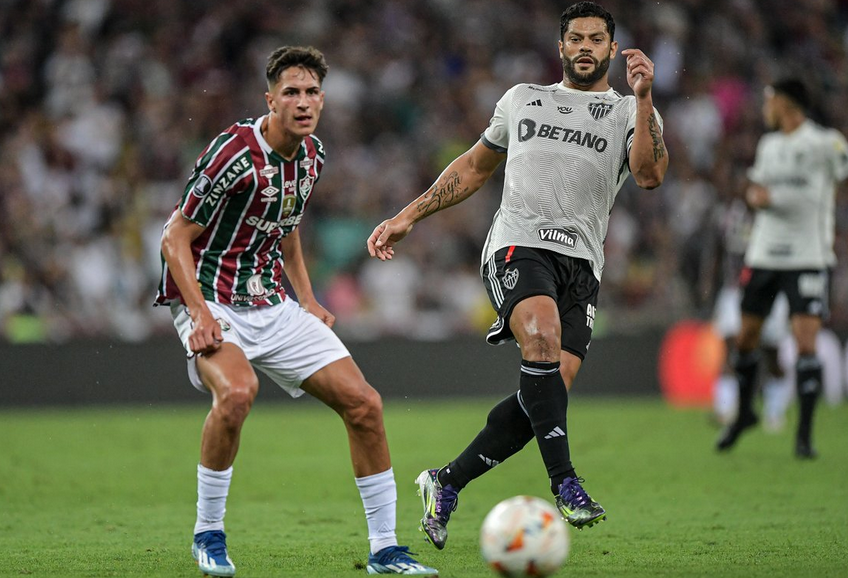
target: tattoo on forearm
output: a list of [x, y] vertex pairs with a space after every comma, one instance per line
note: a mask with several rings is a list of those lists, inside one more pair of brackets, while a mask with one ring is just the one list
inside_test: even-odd
[[433, 185], [423, 196], [417, 206], [418, 213], [426, 216], [459, 202], [463, 200], [467, 197], [468, 187], [462, 188], [461, 178], [457, 172], [454, 171], [449, 174], [444, 176], [441, 180]]
[[655, 115], [652, 111], [648, 119], [648, 127], [652, 142], [652, 149], [655, 162], [664, 157], [665, 155], [665, 149], [661, 134], [658, 128]]

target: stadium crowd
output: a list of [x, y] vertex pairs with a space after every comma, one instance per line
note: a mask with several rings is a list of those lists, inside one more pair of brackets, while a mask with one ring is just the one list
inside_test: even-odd
[[[501, 194], [498, 178], [462, 205], [417, 227], [390, 265], [367, 259], [364, 241], [374, 226], [432, 184], [440, 168], [480, 137], [502, 92], [518, 82], [553, 83], [562, 78], [556, 46], [558, 31], [551, 23], [567, 3], [545, 0], [321, 0], [175, 1], [169, 0], [0, 0], [0, 338], [11, 342], [60, 341], [81, 336], [108, 336], [130, 341], [173, 332], [170, 314], [151, 306], [160, 270], [159, 241], [162, 226], [181, 194], [196, 154], [218, 133], [239, 119], [263, 114], [264, 59], [277, 45], [312, 44], [327, 54], [326, 103], [318, 135], [326, 143], [327, 164], [301, 229], [319, 300], [338, 317], [337, 330], [345, 339], [397, 335], [430, 339], [483, 330], [494, 318], [477, 273], [480, 249]], [[709, 318], [722, 267], [722, 211], [741, 194], [762, 128], [762, 86], [790, 72], [806, 79], [818, 102], [813, 117], [848, 134], [848, 2], [832, 0], [687, 0], [661, 1], [603, 0], [616, 17], [619, 47], [641, 47], [655, 63], [654, 103], [663, 116], [671, 166], [662, 188], [643, 192], [628, 180], [611, 217], [596, 334], [665, 325], [684, 317]], [[832, 327], [844, 336], [848, 330], [848, 194], [843, 186], [837, 199], [837, 252], [840, 263], [834, 273]], [[621, 57], [612, 63], [611, 82], [618, 91], [628, 94]]]

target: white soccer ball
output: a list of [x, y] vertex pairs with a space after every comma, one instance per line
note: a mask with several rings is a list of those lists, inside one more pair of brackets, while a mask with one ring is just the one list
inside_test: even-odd
[[481, 530], [480, 542], [482, 555], [487, 564], [501, 575], [513, 578], [549, 576], [559, 569], [568, 554], [570, 542], [567, 527], [556, 508], [549, 502], [533, 496], [517, 496], [503, 501], [496, 505], [485, 518]]

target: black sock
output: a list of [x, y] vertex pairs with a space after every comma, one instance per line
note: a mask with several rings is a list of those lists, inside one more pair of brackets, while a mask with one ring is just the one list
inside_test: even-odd
[[451, 485], [459, 491], [472, 480], [484, 474], [523, 448], [533, 437], [533, 430], [527, 416], [519, 403], [517, 394], [512, 394], [497, 404], [489, 413], [486, 425], [462, 453], [439, 472], [439, 481], [443, 486]]
[[566, 477], [574, 476], [574, 470], [571, 463], [567, 431], [567, 419], [568, 393], [561, 375], [559, 362], [533, 362], [521, 360], [520, 396], [529, 417], [541, 454], [549, 475], [552, 491], [557, 494], [559, 486]]
[[799, 402], [799, 420], [797, 434], [797, 440], [810, 444], [813, 415], [816, 404], [822, 389], [822, 366], [820, 360], [814, 355], [803, 355], [798, 358], [796, 365], [796, 385]]
[[739, 390], [739, 408], [738, 415], [741, 416], [747, 414], [753, 413], [753, 402], [756, 389], [756, 381], [760, 357], [759, 350], [745, 352], [741, 351], [736, 352], [733, 366], [737, 377]]

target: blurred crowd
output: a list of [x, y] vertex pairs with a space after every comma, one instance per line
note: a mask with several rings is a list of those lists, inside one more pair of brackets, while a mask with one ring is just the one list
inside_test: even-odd
[[[172, 332], [169, 312], [151, 307], [160, 270], [159, 241], [162, 225], [178, 200], [196, 156], [213, 137], [237, 120], [265, 113], [264, 61], [275, 47], [286, 44], [315, 45], [330, 63], [324, 112], [317, 133], [327, 147], [327, 164], [301, 227], [317, 296], [338, 317], [338, 333], [355, 340], [390, 335], [429, 339], [482, 331], [494, 318], [478, 276], [480, 250], [501, 194], [502, 172], [467, 202], [418, 225], [390, 264], [367, 259], [364, 241], [373, 228], [426, 189], [449, 161], [477, 141], [502, 93], [517, 82], [554, 83], [563, 77], [557, 51], [560, 12], [570, 3], [545, 0], [242, 0], [0, 0], [0, 339], [19, 342], [105, 336], [132, 341]], [[843, 0], [601, 0], [616, 20], [619, 47], [640, 47], [655, 62], [654, 100], [664, 120], [671, 167], [662, 188], [644, 192], [628, 180], [612, 212], [596, 333], [638, 331], [688, 317], [708, 319], [723, 273], [725, 213], [740, 197], [762, 127], [762, 86], [789, 73], [805, 79], [815, 95], [814, 119], [848, 133], [848, 4]], [[834, 274], [832, 327], [848, 330], [848, 195], [843, 185], [837, 199], [837, 251], [840, 263]], [[621, 57], [610, 67], [612, 87], [628, 95]]]

